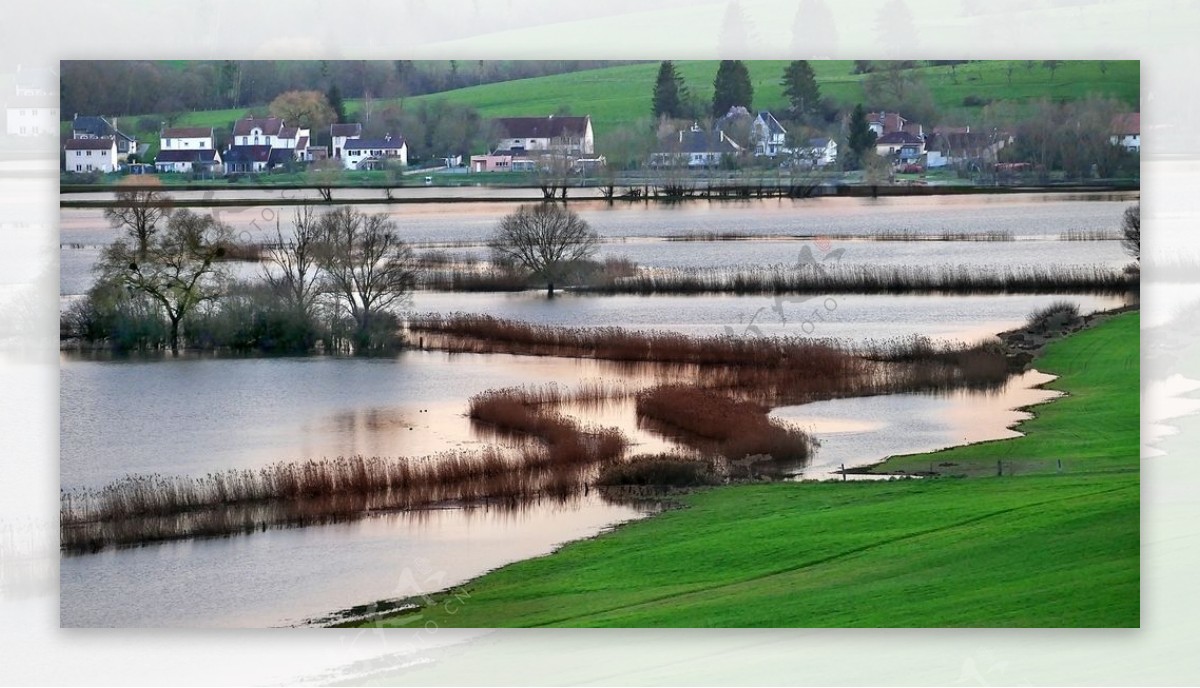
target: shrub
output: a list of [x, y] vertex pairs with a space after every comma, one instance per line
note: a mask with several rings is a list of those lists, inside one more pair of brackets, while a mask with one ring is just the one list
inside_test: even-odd
[[1076, 304], [1065, 301], [1057, 301], [1046, 307], [1033, 311], [1028, 317], [1027, 325], [1030, 330], [1037, 332], [1047, 332], [1051, 330], [1064, 328], [1079, 322], [1079, 310]]
[[711, 461], [692, 459], [673, 454], [637, 455], [627, 462], [609, 465], [601, 470], [596, 480], [596, 485], [613, 487], [622, 486], [690, 487], [722, 484], [723, 481]]

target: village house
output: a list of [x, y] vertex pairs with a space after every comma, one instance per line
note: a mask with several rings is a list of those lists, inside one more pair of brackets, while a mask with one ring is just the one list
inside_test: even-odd
[[1015, 140], [1012, 134], [995, 130], [989, 132], [966, 126], [945, 126], [939, 125], [925, 138], [926, 167], [933, 168], [949, 165], [959, 165], [977, 163], [984, 164], [996, 162], [999, 151]]
[[493, 149], [494, 153], [506, 152], [515, 155], [542, 153], [552, 153], [571, 156], [594, 156], [594, 134], [590, 116], [579, 117], [551, 115], [547, 117], [516, 117], [498, 118], [493, 121], [501, 133], [499, 140]]
[[346, 142], [351, 139], [356, 139], [362, 137], [362, 127], [361, 123], [353, 122], [355, 123], [335, 123], [330, 125], [330, 130], [332, 145], [332, 158], [341, 160]]
[[924, 141], [916, 135], [903, 131], [898, 131], [886, 134], [876, 139], [875, 146], [878, 155], [903, 163], [913, 163], [919, 160], [924, 151]]
[[261, 145], [234, 145], [229, 147], [223, 156], [225, 171], [229, 173], [253, 173], [267, 171], [272, 146], [259, 144]]
[[[279, 134], [273, 147], [276, 151], [283, 149], [291, 151], [291, 158], [295, 161], [309, 160], [310, 129], [306, 128], [284, 126], [279, 129]], [[283, 154], [278, 154], [282, 158]]]
[[904, 118], [899, 112], [869, 112], [866, 117], [869, 128], [876, 134], [877, 138], [893, 133], [904, 132], [923, 139], [925, 135], [922, 125]]
[[57, 93], [58, 77], [56, 71], [46, 68], [26, 68], [18, 65], [15, 77], [14, 96], [8, 101], [6, 109], [6, 133], [10, 136], [34, 136], [57, 133], [59, 125], [59, 109]]
[[117, 141], [112, 138], [73, 138], [65, 143], [65, 154], [64, 169], [69, 172], [83, 173], [94, 172], [112, 172], [118, 170], [118, 162]]
[[695, 123], [688, 129], [679, 131], [676, 136], [670, 137], [660, 146], [660, 150], [651, 155], [650, 163], [652, 167], [681, 167], [696, 168], [717, 166], [743, 152], [744, 148], [720, 130], [706, 131]]
[[1119, 145], [1131, 152], [1140, 153], [1140, 112], [1121, 114], [1113, 118], [1113, 124], [1111, 141], [1113, 145]]
[[116, 143], [117, 156], [122, 161], [127, 160], [128, 156], [138, 153], [138, 146], [135, 139], [119, 130], [115, 119], [111, 122], [100, 116], [80, 116], [76, 113], [73, 117], [72, 124], [72, 139], [113, 139]]
[[814, 166], [821, 167], [835, 163], [837, 159], [837, 143], [834, 139], [827, 137], [817, 137], [808, 139], [803, 158]]
[[393, 137], [390, 134], [381, 139], [350, 139], [345, 142], [343, 149], [343, 165], [347, 170], [362, 169], [380, 169], [388, 163], [395, 163], [403, 166], [407, 166], [407, 145], [403, 137], [397, 136]]
[[754, 145], [754, 156], [776, 157], [781, 154], [787, 154], [786, 141], [787, 131], [769, 111], [759, 111], [751, 126], [752, 138]]
[[214, 132], [212, 128], [196, 127], [165, 128], [160, 134], [160, 150], [154, 161], [154, 167], [156, 172], [176, 172], [180, 173], [201, 172], [214, 172], [221, 164], [221, 157], [215, 146]]
[[230, 145], [237, 146], [274, 146], [284, 125], [283, 119], [276, 117], [258, 118], [251, 116], [236, 121], [233, 131], [233, 138]]

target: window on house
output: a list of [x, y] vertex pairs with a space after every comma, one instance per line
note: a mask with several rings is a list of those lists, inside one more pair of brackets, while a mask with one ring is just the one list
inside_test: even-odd
[[92, 151], [90, 150], [89, 149], [86, 153], [86, 155], [90, 157], [92, 155]]
[[76, 171], [82, 171], [82, 166], [81, 164], [77, 164], [76, 167]]

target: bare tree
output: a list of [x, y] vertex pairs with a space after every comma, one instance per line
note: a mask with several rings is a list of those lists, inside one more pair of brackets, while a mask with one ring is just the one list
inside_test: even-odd
[[577, 214], [561, 203], [523, 204], [517, 210], [503, 218], [489, 244], [497, 257], [517, 262], [547, 281], [547, 296], [553, 299], [555, 282], [562, 280], [570, 264], [591, 256], [599, 245], [599, 235]]
[[396, 223], [385, 215], [370, 215], [342, 207], [324, 214], [319, 220], [320, 247], [316, 254], [316, 264], [325, 272], [331, 288], [355, 323], [356, 329], [354, 340], [357, 352], [364, 352], [371, 346], [372, 326], [388, 322], [384, 316], [391, 307], [406, 297], [415, 284], [416, 271], [412, 249], [398, 236]]
[[145, 260], [152, 240], [157, 230], [157, 224], [171, 213], [171, 198], [160, 190], [140, 188], [142, 189], [117, 190], [115, 204], [103, 210], [103, 216], [113, 228], [124, 231], [128, 237], [136, 241], [138, 260]]
[[1121, 244], [1123, 249], [1136, 260], [1140, 260], [1140, 203], [1127, 207], [1122, 217], [1122, 235]]
[[209, 215], [202, 216], [185, 209], [171, 215], [165, 232], [153, 236], [144, 249], [132, 246], [125, 238], [119, 239], [106, 250], [101, 270], [108, 278], [130, 290], [144, 294], [161, 306], [170, 323], [169, 343], [172, 353], [178, 354], [181, 322], [200, 304], [217, 299], [222, 293], [227, 276], [216, 262], [223, 256], [233, 237], [232, 229]]
[[263, 271], [264, 278], [274, 291], [285, 299], [297, 318], [304, 323], [310, 322], [320, 293], [320, 273], [316, 262], [320, 247], [321, 235], [319, 223], [312, 207], [305, 205], [296, 210], [293, 222], [293, 234], [291, 239], [286, 239], [277, 225], [277, 244], [266, 253], [269, 266], [264, 266]]

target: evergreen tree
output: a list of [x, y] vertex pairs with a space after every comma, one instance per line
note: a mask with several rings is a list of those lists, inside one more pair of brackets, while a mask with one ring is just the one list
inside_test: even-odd
[[684, 116], [687, 97], [687, 90], [682, 78], [676, 71], [672, 62], [668, 60], [661, 63], [653, 93], [653, 114], [656, 119], [665, 116], [669, 118], [678, 118]]
[[336, 84], [332, 84], [326, 94], [326, 98], [330, 107], [335, 114], [335, 121], [341, 123], [346, 121], [347, 117], [345, 109], [345, 105], [339, 90]]
[[807, 60], [797, 60], [790, 63], [785, 69], [781, 84], [784, 88], [784, 94], [788, 99], [791, 105], [791, 112], [794, 117], [801, 118], [816, 112], [820, 96], [814, 73]]
[[857, 169], [861, 166], [865, 156], [874, 145], [876, 138], [875, 132], [871, 130], [868, 124], [865, 112], [861, 103], [856, 105], [850, 117], [848, 143], [849, 154], [846, 161], [846, 169]]
[[712, 113], [714, 117], [720, 117], [726, 114], [731, 107], [738, 106], [745, 106], [748, 111], [752, 109], [753, 90], [748, 70], [744, 63], [739, 60], [721, 60], [714, 82], [714, 92], [712, 104]]

